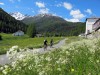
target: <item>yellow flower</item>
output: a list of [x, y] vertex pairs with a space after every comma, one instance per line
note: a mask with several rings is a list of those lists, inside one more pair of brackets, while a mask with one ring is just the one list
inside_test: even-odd
[[76, 71], [72, 68], [71, 71], [72, 72]]

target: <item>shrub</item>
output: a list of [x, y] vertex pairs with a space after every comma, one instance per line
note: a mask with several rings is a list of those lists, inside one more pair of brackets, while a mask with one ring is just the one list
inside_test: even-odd
[[0, 40], [2, 40], [2, 36], [0, 34]]

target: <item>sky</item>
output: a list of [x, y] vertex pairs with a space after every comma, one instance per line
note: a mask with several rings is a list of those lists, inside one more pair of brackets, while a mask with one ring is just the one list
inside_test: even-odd
[[86, 18], [95, 17], [100, 17], [100, 0], [0, 0], [0, 7], [6, 11], [6, 12], [11, 13], [15, 12], [19, 12], [25, 15], [26, 14], [32, 16], [39, 14], [52, 14], [56, 16], [59, 16], [63, 18], [68, 21], [75, 22], [85, 22]]

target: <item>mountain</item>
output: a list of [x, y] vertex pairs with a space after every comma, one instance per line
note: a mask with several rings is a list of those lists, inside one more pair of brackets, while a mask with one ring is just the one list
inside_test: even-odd
[[17, 20], [22, 20], [27, 17], [29, 16], [25, 15], [24, 15], [19, 12], [16, 12], [12, 13], [8, 13]]
[[17, 20], [6, 12], [1, 8], [0, 9], [0, 32], [8, 33], [12, 33], [15, 32], [19, 30], [21, 30], [25, 32], [26, 30], [26, 26], [27, 28], [26, 24], [25, 24], [22, 22]]
[[38, 14], [38, 15], [31, 17], [27, 17], [22, 20], [22, 22], [27, 23], [25, 24], [29, 24], [35, 22], [39, 22], [44, 23], [42, 22], [47, 22], [47, 20], [52, 21], [59, 21], [57, 20], [61, 21], [65, 21], [65, 20], [57, 16], [55, 16], [51, 14]]
[[37, 29], [37, 33], [39, 33], [49, 35], [68, 35], [66, 36], [75, 35], [79, 35], [80, 33], [84, 33], [85, 31], [85, 23], [79, 22], [75, 23], [71, 22], [69, 22], [60, 17], [52, 15], [53, 14], [40, 14], [38, 15], [37, 15], [33, 17], [28, 17], [23, 19], [22, 22], [29, 25], [30, 24], [35, 24], [35, 25]]
[[34, 16], [26, 15], [28, 14], [24, 15], [23, 14], [19, 12], [15, 12], [13, 13], [8, 13], [17, 20], [23, 20], [25, 18], [29, 18]]

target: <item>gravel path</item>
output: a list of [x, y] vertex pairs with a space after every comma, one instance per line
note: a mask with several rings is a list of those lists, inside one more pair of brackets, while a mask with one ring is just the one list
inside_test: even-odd
[[[65, 44], [65, 40], [67, 39], [65, 39], [61, 40], [58, 44], [53, 45], [52, 49], [49, 45], [47, 48], [48, 49], [44, 51], [44, 48], [40, 48], [28, 51], [31, 53], [37, 52], [40, 53], [44, 53], [48, 51], [53, 50], [59, 48]], [[5, 53], [4, 55], [0, 55], [0, 65], [3, 65], [11, 63], [11, 59], [10, 61]]]

